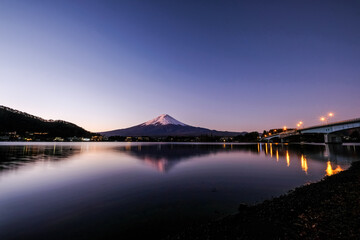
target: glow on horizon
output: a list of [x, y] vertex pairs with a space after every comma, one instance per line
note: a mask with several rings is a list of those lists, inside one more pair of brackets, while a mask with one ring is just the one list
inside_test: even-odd
[[300, 118], [308, 126], [319, 124], [319, 115], [330, 117], [328, 113], [336, 113], [336, 121], [360, 117], [359, 101], [360, 76], [360, 41], [353, 41], [360, 33], [358, 26], [360, 18], [356, 11], [360, 6], [360, 1], [344, 4], [331, 2], [299, 3], [285, 1], [274, 4], [264, 0], [262, 4], [244, 3], [230, 3], [168, 2], [156, 3], [125, 1], [117, 2], [94, 1], [86, 3], [74, 1], [52, 1], [36, 2], [3, 0], [0, 4], [0, 85], [0, 104], [47, 119], [60, 119], [74, 123], [88, 130], [96, 132], [130, 127], [147, 121], [165, 112], [185, 124], [219, 130], [236, 131], [261, 131], [285, 126], [293, 129]]

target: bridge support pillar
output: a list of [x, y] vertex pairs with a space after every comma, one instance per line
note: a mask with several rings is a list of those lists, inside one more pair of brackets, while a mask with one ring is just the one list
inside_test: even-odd
[[333, 134], [324, 134], [324, 141], [326, 144], [331, 143], [342, 143], [342, 139], [341, 136], [340, 136]]

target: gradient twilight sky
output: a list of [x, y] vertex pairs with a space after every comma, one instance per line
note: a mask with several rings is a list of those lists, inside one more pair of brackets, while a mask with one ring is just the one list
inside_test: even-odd
[[311, 0], [295, 1], [130, 1], [36, 1], [0, 0], [0, 104], [49, 119], [61, 119], [75, 123], [91, 131], [101, 131], [129, 127], [149, 120], [163, 113], [167, 113], [186, 124], [220, 130], [246, 131], [267, 129], [284, 126], [293, 127], [301, 120], [307, 126], [319, 123], [319, 117], [331, 111], [335, 113], [335, 120], [339, 120], [360, 117], [360, 1], [315, 1]]

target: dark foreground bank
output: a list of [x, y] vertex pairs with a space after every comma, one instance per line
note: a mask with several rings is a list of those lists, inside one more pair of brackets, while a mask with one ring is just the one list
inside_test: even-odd
[[320, 182], [298, 188], [288, 194], [264, 202], [253, 206], [240, 205], [238, 213], [220, 220], [203, 225], [190, 227], [178, 234], [168, 237], [168, 239], [360, 239], [360, 162], [355, 162], [348, 170], [326, 178]]

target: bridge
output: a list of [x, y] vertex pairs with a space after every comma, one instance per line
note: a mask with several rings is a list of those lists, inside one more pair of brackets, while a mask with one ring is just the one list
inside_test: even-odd
[[340, 133], [342, 131], [356, 128], [360, 128], [360, 118], [355, 118], [357, 119], [352, 119], [348, 120], [313, 126], [289, 131], [282, 132], [278, 134], [273, 135], [262, 138], [261, 140], [269, 141], [274, 138], [280, 138], [281, 142], [283, 142], [285, 138], [292, 136], [306, 134], [314, 134], [312, 133], [320, 134], [324, 134], [324, 143], [341, 143], [342, 139]]

